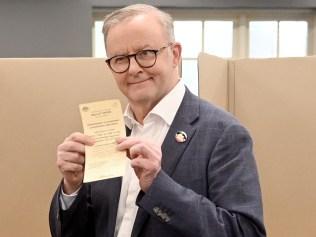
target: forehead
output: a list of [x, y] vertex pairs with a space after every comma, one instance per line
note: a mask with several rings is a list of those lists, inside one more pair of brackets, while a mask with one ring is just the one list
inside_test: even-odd
[[153, 14], [142, 14], [144, 15], [139, 15], [128, 18], [117, 24], [113, 26], [109, 29], [106, 41], [107, 51], [109, 55], [114, 54], [131, 52], [136, 51], [144, 47], [148, 46], [155, 47], [159, 47], [163, 44], [167, 42], [167, 34], [161, 22], [157, 16]]

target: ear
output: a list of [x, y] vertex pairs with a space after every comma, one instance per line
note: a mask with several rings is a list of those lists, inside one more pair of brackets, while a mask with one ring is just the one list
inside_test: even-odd
[[173, 60], [173, 66], [175, 67], [179, 66], [180, 61], [181, 63], [181, 58], [182, 48], [181, 44], [177, 42], [175, 42], [175, 44], [174, 42], [172, 46]]

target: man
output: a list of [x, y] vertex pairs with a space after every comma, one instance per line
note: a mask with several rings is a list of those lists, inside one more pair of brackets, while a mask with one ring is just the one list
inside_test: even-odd
[[207, 103], [190, 93], [179, 79], [178, 68], [181, 55], [181, 45], [174, 40], [172, 20], [169, 15], [151, 6], [145, 5], [133, 5], [113, 12], [106, 17], [103, 30], [107, 55], [107, 63], [112, 71], [118, 87], [127, 98], [129, 103], [124, 114], [125, 122], [129, 137], [117, 138], [117, 150], [127, 151], [130, 163], [123, 177], [83, 184], [84, 156], [84, 146], [94, 145], [94, 140], [80, 133], [72, 133], [57, 149], [57, 165], [63, 176], [63, 180], [52, 201], [50, 213], [50, 224], [52, 236], [93, 236], [100, 237], [113, 236], [126, 237], [130, 236], [197, 237], [254, 237], [265, 236], [262, 213], [261, 195], [255, 163], [252, 153], [252, 142], [246, 130], [229, 114]]

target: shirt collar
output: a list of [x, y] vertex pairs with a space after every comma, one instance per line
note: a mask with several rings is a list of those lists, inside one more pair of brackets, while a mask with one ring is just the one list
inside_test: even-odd
[[[152, 115], [156, 115], [158, 116], [162, 119], [170, 126], [179, 108], [185, 93], [185, 87], [182, 81], [180, 80], [170, 92], [162, 98], [159, 102], [147, 115], [144, 120], [144, 124]], [[128, 104], [126, 108], [124, 113], [124, 117], [125, 125], [130, 129], [132, 129], [133, 125], [138, 123], [135, 119], [134, 115], [129, 104]]]

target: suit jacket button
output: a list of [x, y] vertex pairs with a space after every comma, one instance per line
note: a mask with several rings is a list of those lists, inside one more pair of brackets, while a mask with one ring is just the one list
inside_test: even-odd
[[161, 216], [161, 219], [165, 222], [171, 221], [170, 220], [170, 218], [166, 212], [162, 212], [160, 218]]
[[159, 207], [155, 207], [154, 206], [153, 211], [156, 215], [159, 215], [157, 214], [161, 212], [161, 211]]

